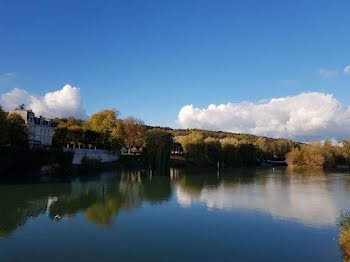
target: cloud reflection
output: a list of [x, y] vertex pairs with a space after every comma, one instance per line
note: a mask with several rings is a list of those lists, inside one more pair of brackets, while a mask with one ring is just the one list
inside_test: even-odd
[[204, 203], [208, 209], [219, 209], [227, 211], [237, 209], [242, 209], [267, 213], [276, 219], [283, 219], [300, 222], [306, 224], [316, 226], [335, 225], [339, 214], [339, 210], [349, 208], [348, 200], [350, 193], [343, 189], [343, 180], [332, 178], [332, 180], [327, 179], [327, 176], [289, 176], [283, 175], [269, 175], [263, 184], [260, 180], [255, 180], [251, 183], [225, 183], [224, 179], [217, 187], [203, 187], [199, 193], [195, 195], [190, 192], [180, 182], [176, 191], [178, 203], [184, 207], [189, 207], [195, 203]]

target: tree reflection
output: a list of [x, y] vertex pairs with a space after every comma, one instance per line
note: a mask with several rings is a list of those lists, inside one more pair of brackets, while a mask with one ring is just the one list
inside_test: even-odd
[[0, 237], [9, 237], [14, 230], [19, 227], [24, 225], [30, 217], [35, 217], [41, 214], [47, 214], [52, 221], [57, 214], [64, 218], [71, 218], [75, 216], [79, 213], [86, 213], [86, 220], [99, 226], [106, 227], [112, 224], [116, 216], [122, 211], [127, 211], [141, 206], [142, 202], [149, 202], [153, 204], [158, 204], [164, 201], [168, 201], [172, 194], [172, 188], [169, 177], [152, 177], [143, 175], [138, 171], [122, 172], [121, 176], [114, 176], [114, 179], [105, 180], [103, 175], [100, 180], [94, 181], [73, 181], [72, 183], [52, 184], [23, 185], [19, 186], [4, 186], [0, 192]]
[[158, 177], [157, 179], [149, 180], [142, 180], [140, 191], [140, 193], [143, 199], [149, 201], [150, 203], [155, 204], [159, 203], [163, 201], [167, 201], [170, 199], [172, 192], [170, 181], [168, 177]]
[[115, 199], [110, 199], [103, 203], [97, 203], [90, 206], [86, 211], [86, 217], [88, 221], [100, 226], [106, 227], [110, 225], [115, 216], [117, 216], [118, 208], [118, 201]]
[[[27, 222], [28, 218], [35, 217], [46, 212], [47, 204], [47, 196], [50, 195], [48, 188], [43, 185], [7, 185], [1, 187], [0, 194], [0, 237], [9, 237], [18, 227], [22, 226]], [[57, 191], [66, 192], [67, 187], [54, 185], [51, 187], [51, 191], [54, 195]]]
[[325, 176], [326, 174], [324, 170], [323, 169], [311, 168], [292, 167], [291, 167], [288, 167], [286, 170], [287, 175], [292, 176], [303, 176], [307, 177], [320, 176]]
[[[350, 183], [348, 178], [344, 177], [340, 180], [324, 179], [320, 176], [327, 177], [323, 171], [300, 170], [258, 169], [225, 169], [218, 174], [213, 170], [201, 170], [197, 171], [189, 170], [171, 170], [170, 176], [153, 176], [149, 174], [143, 174], [138, 171], [123, 171], [119, 173], [106, 173], [94, 180], [77, 180], [69, 183], [2, 186], [0, 192], [0, 237], [8, 237], [17, 228], [24, 225], [29, 218], [41, 215], [47, 215], [52, 221], [57, 214], [64, 218], [72, 218], [78, 214], [85, 213], [87, 221], [102, 227], [110, 226], [120, 213], [141, 207], [144, 202], [155, 205], [170, 200], [175, 187], [179, 203], [186, 206], [196, 199], [205, 203], [209, 206], [227, 209], [237, 207], [268, 212], [276, 217], [284, 217], [295, 218], [306, 223], [333, 224], [337, 217], [336, 211], [342, 208], [343, 198], [348, 196], [346, 188]], [[332, 192], [340, 192], [339, 199], [336, 203]], [[343, 234], [344, 242], [350, 233]]]

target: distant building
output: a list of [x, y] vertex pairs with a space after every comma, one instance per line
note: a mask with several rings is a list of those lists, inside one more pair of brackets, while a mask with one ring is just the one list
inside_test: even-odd
[[29, 134], [28, 142], [30, 146], [52, 146], [52, 140], [54, 129], [57, 125], [57, 123], [50, 120], [46, 119], [41, 116], [36, 118], [32, 110], [14, 110], [9, 113], [15, 113], [21, 116], [24, 120], [28, 128]]

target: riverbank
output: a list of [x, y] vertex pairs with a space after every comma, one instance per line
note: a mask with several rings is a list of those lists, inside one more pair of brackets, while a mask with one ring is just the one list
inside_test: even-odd
[[[103, 162], [98, 159], [83, 158], [80, 165], [74, 165], [72, 160], [74, 156], [73, 152], [67, 152], [60, 150], [39, 150], [35, 151], [0, 152], [0, 178], [7, 179], [16, 178], [26, 178], [35, 180], [39, 178], [48, 179], [52, 178], [81, 177], [93, 175], [97, 172], [103, 170], [110, 170], [122, 168], [140, 171], [144, 173], [148, 173], [149, 169], [141, 154], [133, 154], [123, 153], [119, 156], [117, 161], [109, 162]], [[278, 167], [286, 168], [285, 161], [265, 161], [249, 167], [235, 166], [237, 167], [227, 166], [227, 167], [220, 163], [219, 165], [205, 165], [199, 166], [185, 158], [184, 155], [171, 155], [168, 168], [162, 171], [152, 173], [157, 174], [168, 174], [169, 168], [178, 168], [194, 170], [212, 170], [216, 171], [221, 170], [225, 170], [233, 168], [261, 168]], [[289, 170], [295, 170], [307, 174], [327, 172], [341, 172], [350, 170], [344, 166], [323, 169], [321, 168], [316, 168], [293, 166], [288, 166]]]
[[0, 152], [0, 179], [7, 180], [11, 180], [11, 178], [26, 178], [33, 179], [49, 177], [67, 177], [88, 176], [102, 170], [107, 170], [119, 168], [127, 168], [140, 170], [144, 168], [141, 155], [121, 154], [117, 160], [118, 161], [103, 162], [95, 158], [82, 158], [79, 164], [74, 164], [74, 152], [58, 150], [23, 150], [21, 151], [16, 151]]

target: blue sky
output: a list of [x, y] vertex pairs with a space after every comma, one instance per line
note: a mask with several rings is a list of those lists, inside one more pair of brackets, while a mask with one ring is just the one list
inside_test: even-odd
[[[80, 88], [84, 108], [90, 114], [105, 108], [117, 108], [124, 116], [133, 115], [142, 119], [148, 124], [175, 127], [179, 112], [183, 106], [192, 104], [199, 108], [206, 108], [209, 104], [236, 103], [243, 101], [257, 102], [263, 99], [291, 96], [310, 91], [334, 94], [335, 98], [346, 107], [350, 104], [350, 76], [343, 73], [344, 68], [350, 64], [350, 1], [204, 1], [150, 1], [32, 1], [0, 0], [0, 77], [0, 94], [10, 92], [15, 86], [33, 94], [40, 95], [61, 89], [66, 83]], [[329, 70], [331, 75], [320, 74], [320, 70]], [[4, 80], [6, 73], [15, 73]]]

